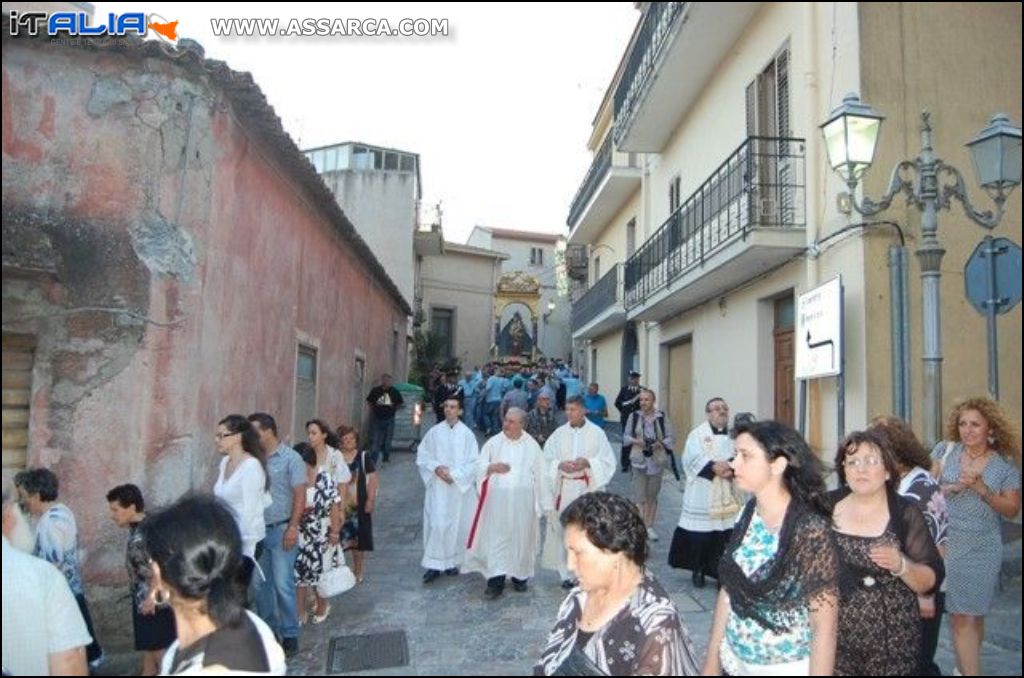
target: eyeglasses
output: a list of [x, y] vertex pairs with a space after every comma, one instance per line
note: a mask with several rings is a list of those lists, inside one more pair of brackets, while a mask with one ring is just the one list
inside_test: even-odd
[[845, 459], [842, 464], [847, 468], [861, 468], [859, 467], [872, 468], [881, 465], [883, 462], [881, 458], [876, 456], [872, 456], [868, 457]]
[[239, 434], [241, 432], [222, 432], [218, 431], [215, 435], [215, 439], [219, 440], [235, 435]]

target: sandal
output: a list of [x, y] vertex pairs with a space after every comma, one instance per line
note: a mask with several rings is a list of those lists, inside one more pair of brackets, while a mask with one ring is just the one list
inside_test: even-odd
[[327, 601], [325, 607], [323, 614], [314, 614], [312, 618], [312, 623], [317, 625], [323, 623], [327, 619], [330, 614], [331, 610], [331, 606], [329, 601]]

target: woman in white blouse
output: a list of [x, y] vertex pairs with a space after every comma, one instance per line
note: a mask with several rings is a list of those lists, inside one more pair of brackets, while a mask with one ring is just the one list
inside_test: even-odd
[[213, 490], [215, 495], [226, 503], [232, 511], [238, 524], [242, 539], [242, 554], [244, 558], [240, 574], [240, 583], [246, 589], [251, 579], [257, 557], [257, 546], [265, 536], [264, 510], [268, 504], [268, 477], [266, 473], [264, 453], [260, 444], [258, 434], [244, 415], [232, 414], [219, 421], [215, 437], [218, 451], [223, 456]]

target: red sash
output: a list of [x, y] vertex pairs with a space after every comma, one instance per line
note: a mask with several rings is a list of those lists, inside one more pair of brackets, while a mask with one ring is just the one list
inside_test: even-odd
[[[559, 487], [560, 491], [555, 503], [555, 510], [560, 512], [561, 497], [562, 499], [561, 490], [561, 486], [564, 481], [565, 477], [563, 476], [559, 483]], [[571, 477], [567, 479], [574, 480], [583, 480], [588, 488], [590, 483], [588, 474], [585, 471], [582, 476], [576, 477]]]
[[489, 475], [484, 481], [481, 488], [481, 492], [473, 521], [466, 548], [468, 549], [472, 548], [476, 534], [482, 510], [487, 494], [487, 490], [490, 477]]

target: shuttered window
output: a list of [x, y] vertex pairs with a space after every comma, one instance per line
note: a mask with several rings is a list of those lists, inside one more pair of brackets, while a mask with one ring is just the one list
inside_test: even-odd
[[3, 334], [2, 339], [2, 442], [2, 469], [22, 470], [26, 467], [28, 440], [28, 425], [35, 343], [33, 338], [28, 336]]
[[297, 351], [295, 393], [295, 404], [293, 432], [293, 443], [301, 442], [306, 440], [305, 422], [317, 417], [317, 365], [318, 353], [316, 348], [300, 344]]

